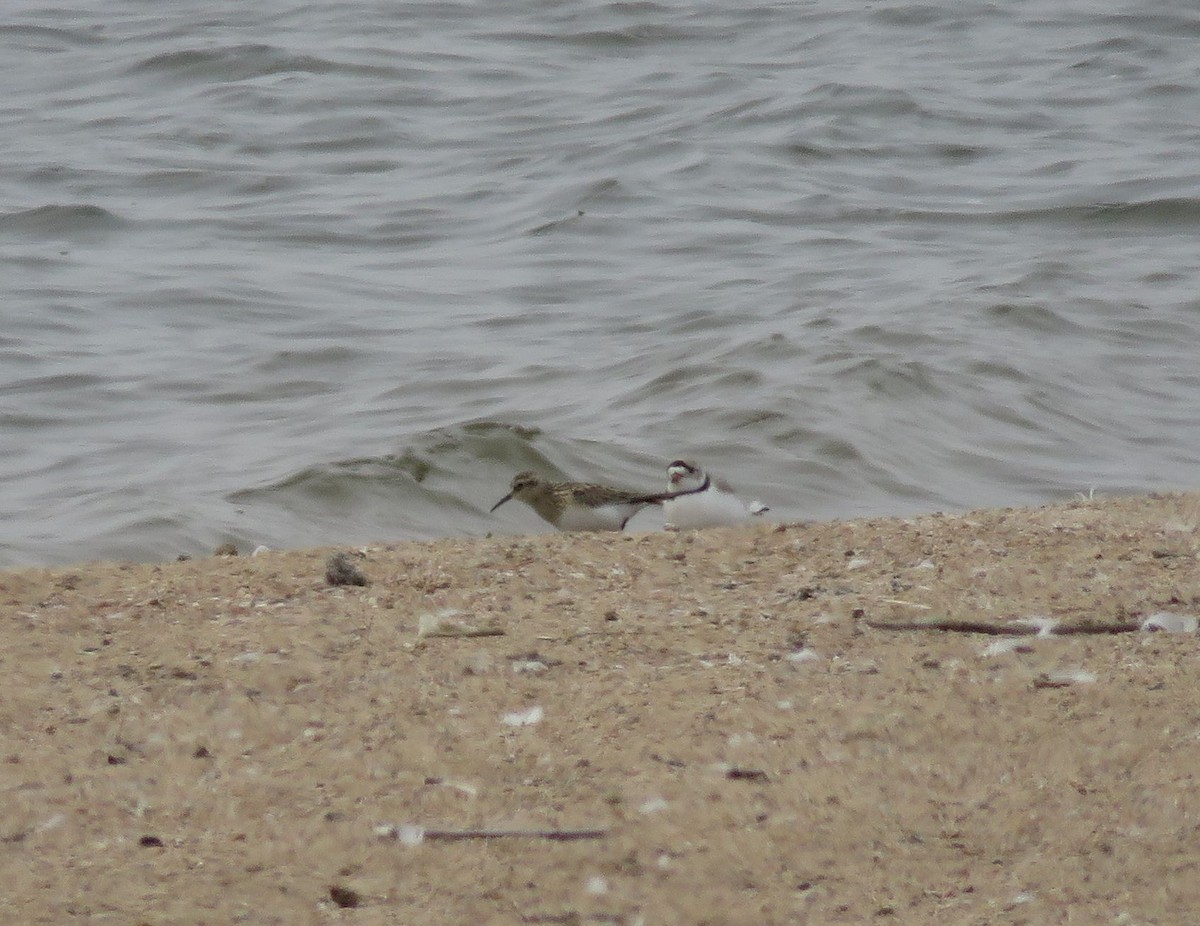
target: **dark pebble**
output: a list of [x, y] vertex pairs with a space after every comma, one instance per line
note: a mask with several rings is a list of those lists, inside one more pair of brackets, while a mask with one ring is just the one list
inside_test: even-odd
[[338, 907], [345, 908], [355, 908], [361, 905], [362, 901], [361, 895], [356, 891], [350, 888], [340, 885], [332, 885], [329, 889], [329, 894], [330, 898]]

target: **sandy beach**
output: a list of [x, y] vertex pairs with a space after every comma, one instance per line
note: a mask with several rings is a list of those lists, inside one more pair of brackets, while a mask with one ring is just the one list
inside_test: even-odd
[[691, 533], [582, 534], [381, 544], [346, 552], [370, 584], [330, 586], [327, 549], [148, 564], [102, 563], [0, 573], [0, 789], [0, 919], [7, 923], [230, 924], [562, 923], [671, 924], [878, 923], [963, 924], [1055, 923], [1180, 924], [1200, 912], [1200, 694], [1194, 615], [1200, 614], [1200, 494], [1171, 494], [912, 518], [753, 526]]

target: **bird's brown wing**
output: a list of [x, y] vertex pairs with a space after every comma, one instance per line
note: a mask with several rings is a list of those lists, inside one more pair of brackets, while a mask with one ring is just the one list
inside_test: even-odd
[[[571, 487], [571, 495], [578, 501], [591, 507], [595, 507], [610, 504], [660, 504], [664, 495], [660, 494], [645, 495], [616, 488], [597, 484], [578, 484]], [[667, 498], [671, 493], [666, 493]]]

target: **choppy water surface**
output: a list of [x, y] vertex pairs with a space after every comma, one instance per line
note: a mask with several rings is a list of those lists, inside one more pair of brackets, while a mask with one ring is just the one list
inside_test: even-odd
[[695, 456], [788, 519], [1039, 502], [1072, 495], [1194, 485], [1200, 454], [1199, 404], [1200, 12], [1193, 3], [1157, 3], [1149, 13], [1082, 12], [1078, 5], [964, 2], [727, 4], [711, 3], [267, 3], [182, 6], [123, 2], [70, 10], [35, 2], [10, 3], [0, 33], [7, 74], [0, 123], [0, 564], [63, 562], [99, 557], [165, 558], [227, 542], [277, 547], [544, 529], [522, 505], [486, 514], [518, 468], [656, 489], [671, 458]]

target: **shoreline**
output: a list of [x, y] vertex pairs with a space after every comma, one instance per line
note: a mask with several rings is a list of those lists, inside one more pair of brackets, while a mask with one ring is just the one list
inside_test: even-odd
[[[29, 923], [107, 916], [153, 922], [346, 922], [437, 922], [858, 922], [879, 916], [924, 923], [1080, 919], [1172, 922], [1200, 906], [1200, 798], [1200, 686], [1195, 685], [1197, 634], [1137, 631], [1149, 616], [1200, 614], [1200, 494], [1171, 493], [945, 515], [753, 526], [699, 532], [506, 536], [370, 545], [351, 557], [371, 584], [330, 587], [324, 577], [329, 548], [151, 564], [95, 563], [0, 572], [3, 742], [0, 781], [10, 810], [0, 829], [1, 905]], [[1007, 633], [1022, 619], [1124, 631], [1049, 636]], [[963, 625], [921, 629], [932, 618]]]

